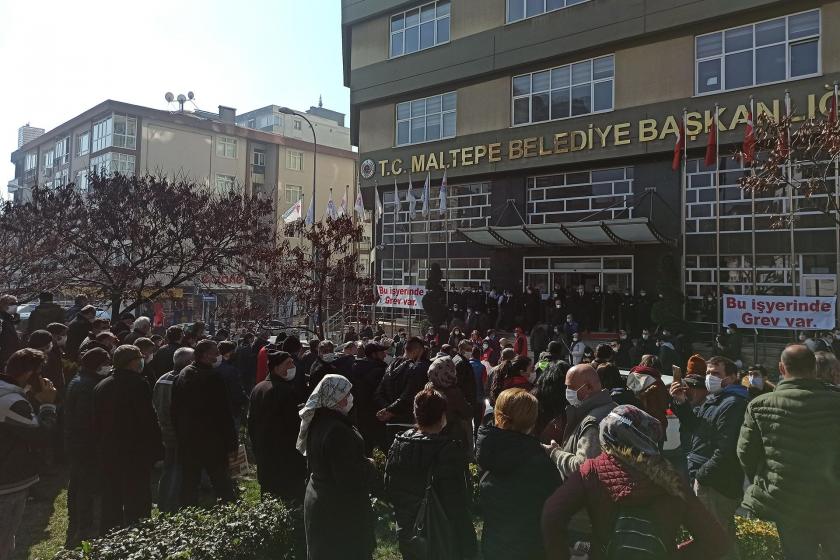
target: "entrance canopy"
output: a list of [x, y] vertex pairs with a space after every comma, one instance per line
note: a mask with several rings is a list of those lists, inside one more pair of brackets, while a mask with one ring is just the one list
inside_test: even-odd
[[495, 248], [510, 247], [562, 247], [585, 246], [623, 246], [639, 244], [674, 244], [674, 241], [666, 238], [659, 233], [647, 217], [599, 221], [520, 225], [499, 227], [493, 226], [458, 229], [458, 232], [470, 241], [483, 246]]

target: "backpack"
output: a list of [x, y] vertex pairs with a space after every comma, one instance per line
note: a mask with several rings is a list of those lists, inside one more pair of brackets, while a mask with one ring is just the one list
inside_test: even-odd
[[667, 540], [664, 536], [662, 528], [658, 525], [650, 505], [636, 505], [632, 506], [620, 505], [610, 540], [606, 548], [606, 560], [664, 560], [671, 557], [671, 551], [666, 544]]
[[420, 560], [458, 560], [460, 556], [456, 547], [454, 532], [447, 515], [433, 487], [434, 479], [433, 471], [435, 466], [434, 463], [429, 469], [424, 496], [417, 513], [408, 546], [412, 552], [411, 557]]

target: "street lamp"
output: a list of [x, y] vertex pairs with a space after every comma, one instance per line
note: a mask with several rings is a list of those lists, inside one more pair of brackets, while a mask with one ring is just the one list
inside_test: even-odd
[[309, 119], [303, 114], [287, 107], [281, 107], [277, 110], [283, 114], [297, 116], [305, 120], [311, 129], [313, 136], [313, 174], [312, 197], [311, 203], [313, 210], [313, 222], [314, 218], [316, 199], [316, 174], [317, 152], [317, 139], [314, 127]]

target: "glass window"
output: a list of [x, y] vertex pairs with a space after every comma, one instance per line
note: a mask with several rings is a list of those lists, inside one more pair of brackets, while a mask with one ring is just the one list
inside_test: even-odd
[[38, 158], [37, 153], [32, 152], [27, 154], [25, 160], [25, 171], [30, 171], [36, 169], [37, 167]]
[[216, 189], [226, 191], [231, 189], [235, 186], [236, 178], [235, 176], [220, 174], [216, 174], [216, 178], [215, 183]]
[[287, 169], [295, 171], [303, 171], [303, 165], [304, 156], [303, 152], [294, 150], [287, 150], [287, 160], [286, 165]]
[[292, 185], [287, 184], [285, 187], [285, 202], [289, 204], [293, 204], [297, 202], [303, 198], [303, 190], [302, 186]]
[[545, 13], [565, 8], [588, 1], [589, 0], [507, 0], [507, 22], [510, 23], [524, 19], [541, 15]]
[[88, 170], [84, 169], [77, 172], [75, 181], [75, 185], [81, 192], [87, 191], [89, 185]]
[[44, 153], [44, 170], [50, 169], [51, 170], [54, 166], [54, 150], [50, 150]]
[[60, 166], [69, 163], [70, 155], [70, 137], [64, 137], [56, 142], [54, 150], [55, 164]]
[[265, 152], [263, 149], [259, 149], [255, 148], [252, 155], [252, 164], [256, 166], [265, 166]]
[[610, 55], [546, 70], [514, 77], [512, 82], [513, 100], [513, 125], [528, 124], [613, 110], [614, 68], [614, 56]]
[[90, 134], [87, 130], [77, 135], [77, 156], [85, 155], [89, 153], [90, 145]]
[[526, 182], [528, 217], [529, 223], [536, 224], [555, 222], [602, 219], [615, 219], [629, 216], [629, 209], [632, 205], [632, 189], [633, 177], [632, 168], [626, 167], [530, 177]]
[[135, 167], [136, 159], [134, 155], [113, 152], [109, 152], [92, 158], [90, 164], [90, 169], [101, 175], [107, 175], [113, 173], [119, 173], [123, 175], [133, 175], [135, 172]]
[[390, 57], [393, 58], [430, 48], [448, 42], [450, 38], [450, 0], [431, 2], [404, 12], [392, 16], [390, 22]]
[[236, 158], [237, 152], [237, 142], [236, 138], [225, 136], [218, 136], [216, 140], [216, 155], [220, 157], [229, 158]]
[[113, 146], [131, 149], [136, 149], [137, 118], [128, 116], [115, 114], [113, 117]]
[[779, 82], [794, 78], [819, 75], [820, 9], [801, 13], [696, 37], [695, 61], [696, 81], [695, 89], [697, 94], [738, 89], [763, 84]]
[[96, 152], [111, 146], [112, 145], [113, 125], [113, 121], [112, 117], [109, 117], [93, 124], [93, 142], [92, 151]]
[[400, 103], [396, 107], [396, 144], [399, 146], [454, 137], [456, 132], [457, 95], [453, 91], [446, 94]]

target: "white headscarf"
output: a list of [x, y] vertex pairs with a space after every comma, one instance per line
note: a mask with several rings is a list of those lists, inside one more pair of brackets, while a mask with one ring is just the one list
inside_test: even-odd
[[350, 393], [352, 385], [348, 379], [340, 375], [327, 374], [318, 384], [300, 412], [301, 424], [296, 447], [305, 457], [308, 429], [317, 409], [324, 408], [339, 410], [336, 405]]

